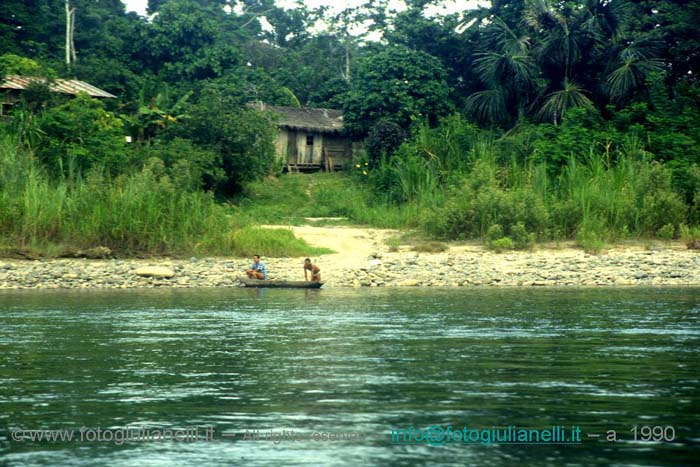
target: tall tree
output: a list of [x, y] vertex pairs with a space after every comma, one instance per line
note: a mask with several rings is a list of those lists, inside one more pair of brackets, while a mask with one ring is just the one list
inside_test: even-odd
[[447, 70], [449, 84], [455, 97], [462, 95], [466, 89], [471, 89], [475, 78], [472, 72], [473, 62], [472, 54], [474, 45], [468, 36], [457, 33], [460, 22], [459, 15], [453, 14], [429, 18], [425, 16], [425, 1], [414, 1], [409, 2], [409, 8], [396, 14], [392, 19], [388, 20], [390, 27], [385, 28], [383, 36], [388, 43], [402, 45], [412, 49], [426, 52], [440, 59]]
[[391, 121], [406, 129], [415, 121], [428, 121], [435, 124], [437, 118], [448, 113], [452, 109], [448, 98], [449, 90], [446, 81], [446, 72], [440, 60], [424, 52], [416, 51], [400, 46], [378, 47], [367, 54], [360, 63], [356, 80], [354, 80], [346, 103], [346, 122], [351, 131], [358, 135], [365, 135], [380, 120]]
[[224, 71], [238, 62], [239, 56], [235, 46], [221, 39], [224, 33], [225, 15], [223, 10], [211, 7], [204, 7], [194, 0], [172, 0], [161, 6], [150, 27], [146, 30], [139, 56], [153, 74], [160, 74], [166, 81], [187, 81], [211, 78], [222, 75]]

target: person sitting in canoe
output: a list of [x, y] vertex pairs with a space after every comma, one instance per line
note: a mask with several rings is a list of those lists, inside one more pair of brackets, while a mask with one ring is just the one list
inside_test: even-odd
[[252, 279], [265, 280], [267, 277], [267, 273], [265, 265], [260, 259], [259, 255], [254, 255], [253, 258], [254, 263], [252, 264], [250, 269], [246, 270], [246, 275], [247, 273], [248, 278]]
[[303, 268], [304, 268], [305, 280], [308, 281], [308, 275], [307, 271], [311, 271], [311, 281], [316, 282], [320, 282], [321, 280], [320, 269], [317, 265], [313, 264], [309, 258], [305, 258]]

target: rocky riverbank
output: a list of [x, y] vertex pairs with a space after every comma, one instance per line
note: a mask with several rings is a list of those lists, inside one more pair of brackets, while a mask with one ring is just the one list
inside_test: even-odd
[[[649, 250], [624, 248], [611, 250], [601, 255], [590, 255], [576, 249], [534, 251], [497, 254], [474, 247], [470, 251], [458, 250], [436, 254], [380, 251], [355, 259], [351, 267], [343, 266], [334, 267], [333, 255], [317, 258], [326, 287], [403, 287], [420, 286], [443, 287], [497, 286], [700, 286], [700, 254], [693, 251], [678, 249]], [[235, 258], [191, 258], [187, 259], [128, 260], [118, 259], [90, 260], [86, 259], [28, 260], [0, 260], [0, 289], [14, 289], [178, 287], [238, 287], [250, 260]], [[303, 280], [302, 258], [264, 258], [272, 279]]]

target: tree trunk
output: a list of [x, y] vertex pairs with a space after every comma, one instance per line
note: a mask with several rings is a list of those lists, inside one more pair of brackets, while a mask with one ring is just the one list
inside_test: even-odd
[[346, 31], [345, 44], [345, 78], [347, 82], [350, 82], [351, 78], [350, 73], [350, 40], [349, 36]]
[[75, 13], [76, 11], [74, 7], [73, 9], [71, 9], [70, 31], [70, 35], [71, 57], [73, 63], [77, 61], [77, 57], [76, 50], [74, 42], [75, 18]]
[[70, 37], [70, 15], [71, 17], [70, 9], [70, 5], [69, 0], [65, 0], [66, 27], [65, 38], [65, 59], [66, 65], [70, 65], [71, 61], [70, 44], [71, 44]]
[[76, 55], [73, 36], [74, 38], [75, 9], [70, 7], [70, 0], [65, 0], [66, 27], [65, 40], [65, 57], [66, 65], [70, 66], [74, 62], [76, 61]]

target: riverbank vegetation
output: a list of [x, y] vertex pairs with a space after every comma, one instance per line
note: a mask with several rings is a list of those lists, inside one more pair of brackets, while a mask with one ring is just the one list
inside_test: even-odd
[[[65, 0], [47, 0], [40, 9], [19, 1], [2, 2], [0, 76], [19, 75], [42, 78], [28, 87], [0, 121], [0, 250], [26, 249], [52, 255], [103, 245], [118, 254], [318, 254], [285, 231], [262, 232], [259, 224], [300, 224], [307, 217], [342, 218], [355, 224], [416, 230], [427, 241], [478, 239], [495, 251], [531, 248], [536, 242], [569, 239], [591, 252], [627, 238], [681, 239], [690, 247], [697, 247], [700, 218], [700, 58], [695, 26], [700, 20], [699, 6], [671, 1], [494, 2], [489, 8], [438, 14], [431, 8], [440, 2], [406, 2], [406, 9], [392, 12], [384, 0], [341, 10], [280, 7], [273, 2], [244, 2], [234, 8], [222, 1], [173, 0], [148, 2], [151, 19], [125, 12], [122, 2], [70, 1], [75, 11], [74, 44], [78, 54], [65, 64], [63, 28]], [[284, 173], [274, 154], [275, 120], [248, 105], [257, 101], [278, 105], [338, 108], [345, 112], [346, 131], [365, 147], [343, 173], [302, 175]], [[71, 98], [50, 91], [49, 84], [58, 77], [83, 79], [118, 96], [100, 101], [81, 95]]]
[[304, 256], [326, 252], [310, 246], [287, 230], [270, 231], [246, 227], [235, 219], [224, 204], [217, 202], [211, 192], [185, 188], [175, 176], [168, 172], [160, 159], [151, 157], [140, 170], [114, 176], [104, 166], [94, 167], [84, 174], [69, 168], [66, 175], [54, 178], [32, 155], [6, 135], [0, 142], [0, 252], [16, 255], [20, 251], [30, 256], [73, 256], [76, 251], [85, 251], [96, 246], [105, 247], [112, 252], [107, 255], [226, 255], [249, 256], [253, 254], [284, 256]]
[[[578, 109], [569, 112], [560, 125], [523, 125], [504, 134], [483, 131], [460, 117], [448, 117], [436, 128], [422, 127], [388, 159], [383, 159], [368, 170], [362, 169], [357, 178], [369, 185], [381, 186], [382, 196], [388, 204], [412, 204], [424, 211], [417, 223], [432, 236], [443, 239], [483, 238], [488, 242], [505, 238], [512, 240], [515, 248], [529, 247], [535, 241], [575, 238], [584, 248], [598, 249], [604, 243], [632, 237], [678, 238], [682, 225], [697, 225], [700, 213], [700, 170], [696, 163], [689, 163], [685, 152], [673, 154], [668, 162], [661, 161], [648, 150], [648, 142], [658, 135], [640, 128], [630, 128], [617, 121], [605, 122], [590, 110]], [[686, 123], [690, 131], [694, 117], [688, 116]], [[508, 240], [499, 243], [507, 247]]]

